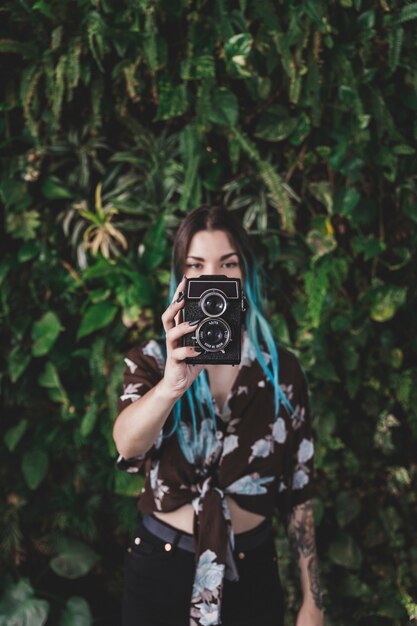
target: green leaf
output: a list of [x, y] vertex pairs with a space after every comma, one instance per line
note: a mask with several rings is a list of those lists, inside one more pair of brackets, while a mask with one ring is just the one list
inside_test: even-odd
[[18, 258], [19, 262], [23, 263], [28, 261], [32, 259], [40, 253], [40, 249], [39, 243], [34, 241], [30, 241], [23, 244], [20, 248], [18, 252]]
[[30, 450], [24, 453], [21, 464], [21, 470], [25, 479], [26, 483], [30, 489], [35, 490], [43, 480], [48, 470], [48, 457], [46, 453], [41, 450], [34, 449], [36, 450]]
[[387, 285], [381, 285], [368, 292], [367, 297], [371, 300], [370, 315], [372, 319], [378, 322], [384, 322], [392, 319], [399, 308], [405, 304], [407, 293], [407, 288]]
[[38, 1], [33, 4], [33, 9], [37, 10], [47, 17], [51, 19], [54, 19], [54, 13], [50, 6], [43, 0], [36, 0]]
[[349, 107], [353, 106], [357, 99], [357, 94], [355, 90], [351, 87], [347, 85], [340, 85], [338, 90], [338, 94], [340, 101], [344, 104]]
[[0, 39], [0, 53], [12, 54], [16, 54], [21, 56], [25, 58], [30, 58], [36, 55], [37, 50], [33, 43], [23, 43], [19, 41], [11, 39]]
[[347, 371], [353, 371], [357, 369], [359, 362], [359, 354], [352, 343], [344, 346], [342, 357], [344, 366]]
[[60, 380], [56, 368], [52, 362], [48, 361], [45, 365], [45, 367], [41, 375], [39, 376], [38, 381], [41, 386], [48, 388], [52, 388], [60, 386]]
[[18, 380], [27, 367], [30, 362], [31, 358], [30, 354], [27, 351], [23, 351], [23, 347], [20, 345], [15, 345], [8, 355], [8, 370], [11, 380], [14, 384]]
[[248, 57], [251, 51], [253, 43], [252, 36], [248, 33], [239, 33], [229, 38], [225, 43], [224, 48], [227, 67], [235, 74], [242, 77], [249, 77], [252, 75], [252, 71], [247, 67], [248, 63]]
[[351, 187], [338, 191], [335, 195], [333, 204], [336, 212], [351, 217], [352, 214], [360, 199], [360, 195], [356, 188]]
[[48, 361], [45, 365], [43, 372], [39, 375], [38, 381], [39, 385], [48, 389], [48, 394], [52, 401], [64, 404], [68, 404], [68, 398], [60, 380], [56, 367], [52, 362]]
[[50, 568], [59, 576], [70, 579], [75, 579], [85, 575], [92, 569], [99, 560], [99, 555], [84, 543], [78, 540], [70, 538], [66, 538], [58, 553], [50, 561]]
[[264, 140], [273, 142], [277, 141], [281, 141], [291, 135], [297, 125], [297, 119], [290, 117], [286, 108], [280, 105], [275, 105], [270, 107], [260, 115], [258, 121], [254, 134], [257, 137]]
[[166, 240], [165, 221], [164, 216], [161, 216], [151, 228], [147, 231], [144, 241], [144, 251], [142, 257], [142, 261], [147, 271], [151, 271], [157, 268], [163, 261], [165, 257], [167, 244]]
[[48, 176], [44, 181], [42, 185], [42, 190], [43, 196], [47, 199], [55, 200], [58, 199], [74, 199], [74, 194], [64, 186], [64, 183], [58, 178], [54, 176]]
[[318, 436], [321, 441], [325, 441], [331, 438], [336, 427], [336, 416], [332, 413], [329, 412], [319, 416], [316, 422], [316, 429]]
[[343, 578], [340, 585], [340, 592], [343, 596], [347, 597], [360, 598], [365, 598], [371, 596], [371, 589], [366, 583], [361, 581], [356, 575], [352, 574]]
[[81, 422], [80, 428], [80, 432], [83, 437], [87, 438], [94, 428], [97, 419], [98, 409], [96, 401], [92, 400], [88, 406], [85, 414]]
[[319, 181], [321, 182], [309, 183], [308, 188], [309, 190], [316, 199], [325, 206], [328, 213], [331, 214], [333, 210], [333, 202], [332, 187], [330, 181]]
[[15, 209], [21, 212], [30, 207], [32, 200], [30, 194], [28, 194], [27, 185], [23, 180], [18, 180], [9, 178], [1, 180], [0, 191], [0, 195], [6, 207]]
[[399, 19], [399, 23], [403, 23], [409, 21], [417, 19], [417, 2], [414, 2], [402, 7]]
[[14, 238], [18, 239], [20, 238], [26, 241], [36, 237], [36, 232], [41, 223], [39, 211], [33, 210], [29, 210], [17, 213], [9, 213], [6, 217], [6, 231]]
[[22, 578], [16, 583], [8, 583], [0, 602], [0, 626], [41, 626], [46, 623], [49, 610], [49, 602], [35, 598], [32, 586], [27, 578]]
[[296, 122], [296, 126], [290, 137], [290, 142], [292, 145], [299, 146], [305, 140], [309, 133], [311, 129], [311, 124], [310, 119], [306, 113], [302, 112], [300, 116]]
[[415, 148], [407, 144], [401, 143], [403, 144], [398, 144], [393, 148], [393, 152], [398, 155], [415, 155]]
[[368, 33], [374, 28], [375, 24], [375, 10], [368, 10], [360, 15], [357, 19], [357, 25], [359, 29]]
[[372, 235], [366, 237], [358, 236], [352, 243], [355, 253], [364, 255], [364, 261], [368, 260], [377, 256], [386, 250], [386, 243], [383, 241], [378, 239]]
[[83, 316], [77, 334], [77, 340], [78, 340], [98, 330], [107, 326], [112, 322], [116, 315], [119, 307], [110, 302], [106, 301], [91, 305]]
[[316, 527], [319, 526], [322, 520], [325, 513], [325, 506], [323, 500], [320, 498], [315, 497], [313, 500], [314, 519], [314, 523]]
[[93, 622], [91, 610], [87, 602], [83, 597], [74, 596], [69, 598], [65, 606], [60, 619], [59, 626], [90, 626]]
[[28, 421], [27, 419], [21, 419], [17, 425], [7, 430], [4, 436], [4, 441], [6, 446], [10, 452], [13, 452], [27, 429]]
[[97, 304], [95, 303], [101, 302], [108, 299], [111, 295], [111, 290], [105, 287], [104, 287], [93, 290], [89, 292], [89, 297], [92, 303]]
[[159, 84], [159, 103], [155, 119], [155, 121], [170, 119], [184, 114], [188, 108], [188, 95], [186, 85], [182, 84], [174, 86], [171, 82], [165, 78], [161, 78]]
[[217, 124], [231, 126], [235, 126], [237, 122], [239, 114], [239, 107], [237, 98], [234, 93], [224, 88], [220, 88], [213, 96], [211, 101], [211, 105], [208, 117], [210, 122]]
[[283, 315], [279, 314], [274, 314], [271, 318], [270, 322], [275, 336], [281, 344], [286, 345], [291, 345], [291, 339], [287, 323]]
[[135, 497], [140, 493], [144, 485], [145, 479], [143, 475], [136, 473], [130, 473], [123, 471], [117, 469], [115, 474], [114, 493], [124, 496]]
[[339, 533], [337, 539], [331, 543], [328, 551], [328, 555], [331, 561], [336, 564], [351, 569], [359, 569], [362, 562], [362, 552], [352, 536], [345, 533]]
[[0, 263], [0, 285], [2, 284], [8, 273], [12, 267], [12, 263], [11, 259], [6, 257]]
[[359, 513], [361, 508], [359, 499], [355, 496], [349, 492], [343, 491], [337, 495], [336, 500], [336, 515], [339, 526], [344, 527], [356, 517]]
[[320, 215], [318, 215], [311, 221], [311, 229], [308, 233], [306, 238], [307, 242], [314, 254], [314, 260], [318, 259], [326, 255], [337, 247], [337, 242], [335, 238], [333, 228], [329, 217]]
[[51, 349], [63, 328], [58, 317], [54, 312], [50, 311], [43, 315], [41, 319], [34, 323], [32, 327], [31, 335], [34, 342], [32, 346], [32, 353], [34, 357], [42, 356], [48, 353]]

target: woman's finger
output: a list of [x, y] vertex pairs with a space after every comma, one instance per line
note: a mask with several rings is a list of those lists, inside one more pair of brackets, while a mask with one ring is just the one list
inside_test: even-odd
[[166, 333], [166, 338], [168, 343], [173, 344], [187, 334], [194, 332], [200, 320], [196, 320], [195, 322], [191, 324], [188, 322], [183, 322], [170, 329]]
[[186, 358], [190, 358], [194, 357], [199, 356], [200, 350], [193, 347], [186, 346], [188, 347], [181, 347], [175, 348], [171, 351], [170, 355], [173, 360], [177, 361], [182, 361]]
[[182, 278], [179, 282], [174, 294], [173, 298], [173, 302], [175, 302], [178, 298], [180, 294], [181, 290], [183, 292], [185, 288], [186, 282], [186, 278], [184, 274]]
[[174, 297], [171, 303], [161, 316], [161, 318], [165, 332], [172, 328], [176, 325], [175, 322], [175, 318], [179, 311], [184, 305], [184, 295], [183, 291], [185, 288], [185, 275], [180, 282], [175, 292]]

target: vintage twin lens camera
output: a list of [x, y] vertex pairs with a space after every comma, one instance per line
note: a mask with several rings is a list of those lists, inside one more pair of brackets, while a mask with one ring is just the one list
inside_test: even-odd
[[198, 278], [187, 279], [185, 290], [185, 303], [183, 309], [183, 321], [200, 321], [193, 327], [193, 332], [184, 336], [182, 346], [195, 346], [202, 352], [195, 357], [186, 358], [186, 363], [209, 364], [239, 364], [241, 359], [241, 332], [243, 317], [247, 307], [247, 301], [242, 291], [240, 278], [229, 278], [223, 275], [203, 275]]

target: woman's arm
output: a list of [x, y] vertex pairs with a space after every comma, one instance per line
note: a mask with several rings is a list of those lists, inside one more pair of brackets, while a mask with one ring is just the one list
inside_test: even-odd
[[313, 507], [311, 499], [294, 507], [290, 515], [288, 526], [288, 536], [300, 569], [300, 578], [303, 595], [303, 602], [297, 618], [296, 626], [323, 626], [323, 607], [315, 542], [315, 537]]
[[113, 431], [113, 438], [118, 451], [125, 459], [139, 455], [144, 455], [154, 443], [174, 405], [190, 386], [202, 369], [202, 365], [187, 365], [184, 358], [196, 356], [197, 352], [193, 347], [181, 347], [181, 338], [192, 330], [188, 323], [176, 323], [175, 319], [184, 305], [184, 297], [180, 289], [185, 289], [185, 278], [179, 283], [172, 302], [161, 317], [166, 336], [167, 356], [164, 375], [160, 381], [152, 387], [144, 365], [135, 369], [136, 382], [140, 385], [140, 392], [145, 391], [144, 395], [127, 406], [120, 412], [114, 424]]
[[142, 397], [121, 411], [114, 424], [113, 431], [113, 438], [118, 451], [125, 459], [139, 455], [143, 455], [151, 448], [178, 398], [165, 384], [164, 378]]

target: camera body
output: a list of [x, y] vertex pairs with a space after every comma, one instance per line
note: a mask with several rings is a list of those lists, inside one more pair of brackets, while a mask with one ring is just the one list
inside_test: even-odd
[[199, 321], [193, 328], [192, 332], [183, 337], [182, 346], [195, 346], [201, 352], [195, 357], [186, 357], [186, 363], [203, 364], [239, 364], [241, 359], [241, 333], [244, 313], [247, 307], [247, 301], [242, 291], [240, 278], [229, 278], [224, 275], [203, 275], [197, 278], [187, 279], [185, 290], [185, 303], [183, 309], [183, 321]]

